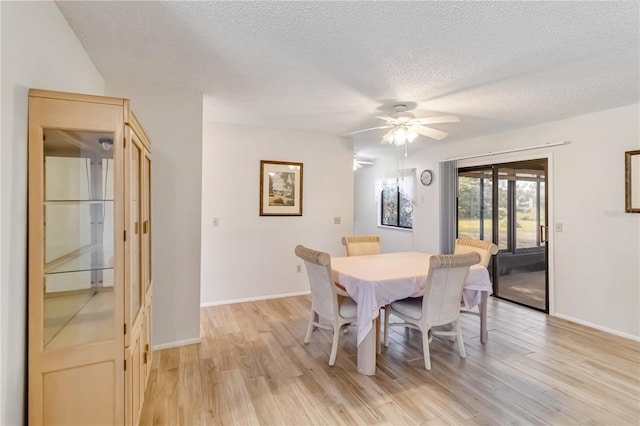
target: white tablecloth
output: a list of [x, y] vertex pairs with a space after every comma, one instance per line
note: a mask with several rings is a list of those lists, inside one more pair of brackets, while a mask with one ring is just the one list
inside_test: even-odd
[[487, 268], [479, 264], [471, 266], [463, 287], [463, 298], [465, 305], [465, 309], [472, 309], [481, 303], [481, 292], [485, 291], [490, 295], [493, 293], [492, 286]]
[[[429, 265], [430, 254], [415, 252], [402, 252], [367, 256], [340, 257], [332, 258], [332, 268], [334, 281], [344, 287], [347, 292], [357, 303], [357, 319], [358, 325], [357, 342], [359, 345], [372, 327], [372, 323], [379, 314], [380, 308], [394, 301], [417, 295], [423, 289], [426, 282]], [[470, 309], [478, 305], [481, 299], [481, 291], [487, 291], [491, 294], [491, 284], [487, 269], [480, 265], [471, 266], [463, 291], [463, 297], [466, 307]]]

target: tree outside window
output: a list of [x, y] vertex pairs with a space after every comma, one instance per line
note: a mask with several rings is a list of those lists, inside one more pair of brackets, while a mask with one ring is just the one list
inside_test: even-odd
[[404, 194], [397, 185], [390, 185], [382, 189], [381, 198], [381, 225], [412, 229], [413, 209], [413, 204], [411, 198]]

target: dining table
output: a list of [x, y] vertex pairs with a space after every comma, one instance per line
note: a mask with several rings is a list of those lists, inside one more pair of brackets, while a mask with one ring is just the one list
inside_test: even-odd
[[[380, 308], [395, 301], [410, 297], [417, 297], [424, 288], [429, 270], [429, 258], [433, 255], [421, 252], [399, 252], [370, 255], [342, 257], [332, 257], [331, 264], [333, 279], [336, 284], [344, 288], [347, 293], [357, 304], [357, 367], [359, 374], [374, 375], [376, 368], [376, 330], [374, 323], [379, 315]], [[471, 266], [463, 287], [463, 295], [464, 309], [469, 310], [478, 307], [480, 316], [480, 341], [485, 344], [488, 336], [486, 322], [487, 296], [493, 292], [488, 270], [483, 265], [477, 264]]]

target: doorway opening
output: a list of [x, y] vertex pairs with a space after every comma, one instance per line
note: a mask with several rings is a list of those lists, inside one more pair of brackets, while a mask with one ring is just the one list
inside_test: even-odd
[[498, 245], [499, 251], [489, 266], [494, 288], [494, 296], [504, 299], [548, 313], [549, 309], [548, 286], [547, 211], [547, 158], [463, 168], [458, 169], [458, 189], [457, 234], [459, 238], [469, 238], [490, 241]]

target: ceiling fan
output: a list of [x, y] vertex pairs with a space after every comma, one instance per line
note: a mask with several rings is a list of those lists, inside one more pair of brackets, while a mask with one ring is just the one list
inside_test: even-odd
[[398, 104], [393, 107], [394, 113], [387, 117], [375, 117], [385, 121], [386, 125], [356, 131], [348, 133], [342, 136], [351, 135], [371, 130], [390, 129], [383, 137], [381, 143], [385, 143], [399, 145], [404, 145], [411, 142], [421, 135], [437, 140], [441, 140], [449, 134], [445, 132], [424, 125], [429, 124], [459, 122], [459, 118], [452, 115], [421, 118], [416, 118], [414, 114], [407, 111], [407, 104]]

